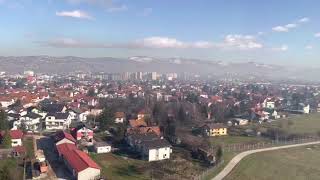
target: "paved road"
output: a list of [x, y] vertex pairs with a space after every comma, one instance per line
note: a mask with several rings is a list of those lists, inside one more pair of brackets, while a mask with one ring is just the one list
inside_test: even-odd
[[259, 152], [269, 151], [283, 149], [295, 147], [310, 145], [316, 144], [320, 144], [320, 141], [316, 141], [312, 142], [304, 143], [299, 144], [287, 145], [277, 147], [273, 147], [261, 149], [251, 150], [243, 152], [235, 156], [220, 173], [211, 180], [221, 180], [226, 177], [239, 162], [245, 157], [251, 154]]

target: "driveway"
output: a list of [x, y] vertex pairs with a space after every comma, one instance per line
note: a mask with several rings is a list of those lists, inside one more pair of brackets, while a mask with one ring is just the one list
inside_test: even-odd
[[245, 157], [251, 154], [258, 153], [258, 152], [271, 151], [275, 150], [291, 148], [295, 147], [311, 145], [318, 144], [320, 144], [320, 141], [316, 141], [312, 142], [298, 144], [288, 145], [283, 146], [266, 148], [262, 149], [251, 150], [243, 152], [235, 156], [220, 173], [211, 180], [221, 180], [226, 177], [239, 162]]
[[43, 137], [37, 140], [37, 142], [38, 148], [43, 150], [44, 152], [44, 154], [50, 165], [55, 175], [58, 179], [73, 179], [71, 172], [69, 172], [63, 161], [59, 159], [58, 155], [55, 151], [54, 143], [50, 137]]

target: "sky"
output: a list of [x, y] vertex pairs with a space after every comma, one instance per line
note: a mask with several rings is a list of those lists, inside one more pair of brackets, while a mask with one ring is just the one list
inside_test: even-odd
[[98, 57], [121, 57], [140, 56], [193, 58], [219, 61], [238, 62], [246, 62], [251, 61], [271, 64], [313, 66], [320, 66], [320, 0], [263, 0], [259, 1], [249, 0], [117, 0], [0, 0], [0, 32], [1, 36], [0, 51], [0, 56], [17, 56], [40, 55], [63, 56]]

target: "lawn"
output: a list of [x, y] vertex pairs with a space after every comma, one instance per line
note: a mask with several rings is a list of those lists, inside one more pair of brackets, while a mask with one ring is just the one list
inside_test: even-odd
[[23, 179], [23, 167], [22, 162], [18, 163], [19, 160], [11, 158], [6, 158], [8, 159], [1, 159], [0, 162], [0, 179], [19, 179]]
[[223, 169], [228, 163], [237, 153], [235, 152], [224, 152], [223, 159], [222, 165], [221, 163], [218, 167], [215, 167], [211, 170], [209, 170], [209, 173], [205, 176], [204, 180], [209, 180], [216, 176], [219, 172], [223, 170]]
[[143, 169], [145, 161], [128, 158], [123, 157], [110, 153], [106, 153], [108, 154], [90, 154], [90, 155], [95, 162], [96, 162], [101, 166], [102, 170], [102, 176], [107, 179], [116, 180], [123, 180], [128, 179], [132, 180], [145, 179], [149, 179], [147, 175], [144, 173], [144, 169]]
[[225, 179], [226, 180], [271, 180], [277, 179], [286, 180], [318, 180], [320, 176], [320, 145], [314, 145], [312, 146], [295, 148], [275, 151], [263, 152], [251, 155], [243, 159], [240, 163]]
[[93, 160], [99, 164], [102, 168], [102, 176], [107, 179], [116, 180], [125, 180], [129, 179], [132, 180], [167, 179], [177, 179], [184, 180], [193, 179], [193, 177], [197, 176], [207, 168], [203, 164], [195, 159], [191, 159], [191, 153], [187, 151], [180, 148], [173, 148], [174, 153], [171, 156], [169, 160], [165, 160], [152, 162], [144, 161], [145, 160], [134, 159], [110, 153], [104, 154], [90, 154]]
[[241, 144], [253, 144], [261, 142], [263, 142], [267, 141], [267, 139], [259, 137], [240, 136], [221, 136], [219, 137], [210, 137], [210, 141], [212, 145], [224, 145]]
[[286, 118], [288, 119], [281, 120], [278, 122], [277, 122], [280, 127], [290, 133], [301, 134], [307, 133], [308, 134], [318, 134], [316, 133], [320, 132], [320, 113], [311, 113], [313, 114], [297, 115], [292, 117]]
[[31, 138], [26, 138], [25, 140], [24, 138], [23, 145], [25, 146], [27, 153], [27, 158], [33, 158], [35, 157], [34, 152], [33, 143], [33, 139]]

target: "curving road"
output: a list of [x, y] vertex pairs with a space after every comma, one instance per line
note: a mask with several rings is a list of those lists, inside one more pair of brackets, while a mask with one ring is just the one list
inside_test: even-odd
[[320, 144], [320, 141], [316, 141], [312, 142], [298, 144], [286, 145], [283, 146], [273, 147], [261, 149], [251, 150], [240, 153], [234, 157], [220, 173], [211, 180], [221, 180], [226, 177], [239, 162], [245, 157], [251, 154], [259, 152], [269, 151], [283, 149], [295, 147], [304, 146], [309, 145]]

